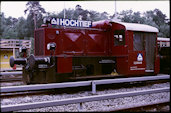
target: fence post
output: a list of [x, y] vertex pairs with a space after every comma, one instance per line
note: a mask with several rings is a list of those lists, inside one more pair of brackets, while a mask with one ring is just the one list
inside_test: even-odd
[[82, 103], [79, 103], [78, 111], [82, 111], [83, 109], [83, 105], [82, 104], [84, 103], [80, 102]]
[[96, 85], [94, 81], [92, 81], [92, 94], [96, 94]]

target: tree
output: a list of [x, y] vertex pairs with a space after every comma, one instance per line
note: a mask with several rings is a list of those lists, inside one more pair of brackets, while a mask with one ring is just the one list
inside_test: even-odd
[[169, 22], [171, 20], [166, 19], [166, 15], [162, 13], [159, 9], [155, 9], [152, 11], [153, 10], [147, 11], [145, 12], [144, 15], [146, 19], [150, 19], [151, 21], [151, 23], [149, 23], [150, 26], [153, 22], [153, 25], [151, 26], [157, 27], [159, 30], [158, 36], [161, 37], [170, 37], [170, 31], [169, 33], [170, 29]]
[[[70, 9], [65, 9], [65, 18], [74, 19], [76, 18], [73, 18], [74, 10], [69, 8]], [[56, 16], [53, 14], [52, 13], [53, 17], [64, 18], [64, 10], [63, 10], [56, 15]]]
[[1, 13], [0, 16], [0, 38], [2, 38], [2, 33], [4, 32], [5, 24], [4, 26], [5, 20], [5, 18], [4, 13]]
[[28, 1], [28, 3], [26, 5], [27, 9], [25, 10], [24, 11], [25, 15], [29, 10], [29, 12], [28, 16], [31, 16], [34, 21], [34, 26], [36, 30], [37, 27], [37, 23], [36, 25], [37, 21], [37, 20], [42, 19], [42, 13], [46, 13], [45, 9], [41, 7], [41, 4], [40, 6], [39, 1]]
[[132, 10], [125, 10], [127, 11], [123, 10], [120, 14], [119, 12], [119, 19], [120, 17], [121, 21], [126, 22], [130, 22], [131, 23], [132, 22], [132, 18], [133, 12]]
[[18, 20], [18, 21], [15, 26], [16, 26], [15, 29], [16, 27], [17, 37], [20, 39], [25, 39], [23, 38], [27, 36], [28, 29], [27, 28], [27, 22], [23, 17], [19, 17]]
[[5, 18], [4, 13], [1, 13], [1, 17], [0, 15], [1, 20], [0, 35], [1, 38], [8, 38], [6, 39], [13, 38], [17, 38], [17, 34], [15, 26], [18, 20], [18, 19], [11, 17], [11, 16], [7, 18]]
[[170, 37], [170, 29], [169, 24], [170, 26], [170, 20], [168, 19], [166, 19], [166, 15], [162, 13], [159, 9], [155, 9], [152, 11], [153, 10], [147, 11], [141, 15], [140, 12], [134, 12], [131, 10], [122, 11], [119, 15], [119, 19], [120, 17], [121, 21], [131, 23], [138, 23], [150, 25], [159, 29], [159, 30], [158, 36], [161, 37]]
[[119, 14], [119, 18], [122, 19], [120, 20], [124, 22], [137, 23], [143, 24], [145, 22], [145, 18], [140, 15], [142, 14], [138, 11], [139, 12], [134, 12], [131, 10], [125, 10], [127, 11], [123, 11]]
[[[65, 12], [66, 18], [73, 19], [80, 19], [85, 20], [96, 21], [106, 19], [108, 19], [108, 15], [107, 12], [100, 13], [95, 11], [90, 11], [82, 9], [83, 8], [79, 5], [76, 5], [75, 9], [72, 9], [68, 8], [70, 9], [65, 9]], [[48, 13], [48, 15], [54, 17], [63, 18], [64, 16], [64, 10], [63, 10], [57, 14], [51, 13], [52, 14]], [[82, 18], [79, 18], [80, 17]]]
[[148, 11], [147, 10], [144, 14], [146, 18], [151, 18], [153, 22], [154, 21], [156, 24], [156, 26], [157, 24], [159, 28], [164, 22], [165, 24], [166, 16], [166, 15], [162, 13], [159, 9], [155, 9], [152, 11], [153, 10]]
[[[26, 4], [27, 8], [25, 11], [25, 15], [28, 11], [28, 15], [26, 19], [22, 17], [18, 18], [9, 17], [5, 17], [3, 11], [0, 15], [0, 20], [1, 24], [0, 29], [0, 38], [15, 38], [24, 39], [27, 37], [34, 37], [34, 24], [36, 24], [36, 28], [41, 26], [43, 19], [43, 14], [44, 10], [40, 5], [38, 1], [30, 1]], [[119, 19], [124, 22], [133, 23], [138, 23], [150, 25], [159, 29], [158, 37], [170, 37], [170, 19], [167, 19], [165, 14], [163, 14], [159, 9], [155, 9], [153, 10], [147, 11], [142, 14], [139, 12], [134, 12], [130, 10], [123, 11], [117, 14]], [[89, 20], [93, 22], [93, 21], [97, 21], [112, 18], [116, 15], [111, 16], [106, 12], [100, 13], [93, 10], [88, 10], [82, 9], [81, 5], [76, 5], [75, 9], [70, 9], [70, 8], [65, 10], [66, 16], [66, 18], [73, 19], [77, 19], [82, 16], [82, 20]], [[62, 18], [64, 17], [64, 9], [62, 12], [56, 13], [46, 12], [46, 16]]]
[[28, 15], [26, 21], [26, 28], [27, 30], [26, 37], [34, 37], [34, 21], [31, 19], [33, 19], [31, 15]]

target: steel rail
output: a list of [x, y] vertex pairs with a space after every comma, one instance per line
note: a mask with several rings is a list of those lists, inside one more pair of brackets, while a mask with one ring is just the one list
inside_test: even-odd
[[60, 88], [75, 87], [85, 86], [89, 86], [91, 85], [91, 81], [83, 81], [79, 82], [74, 82], [58, 83], [45, 84], [29, 85], [16, 86], [2, 87], [1, 89], [1, 93], [13, 92], [24, 91], [29, 91], [38, 90], [51, 89]]
[[92, 93], [95, 94], [96, 92], [96, 85], [109, 84], [119, 83], [134, 82], [150, 81], [159, 80], [170, 79], [170, 75], [159, 75], [157, 76], [152, 76], [138, 77], [123, 78], [117, 79], [113, 79], [99, 80], [92, 81]]
[[22, 77], [16, 77], [14, 78], [10, 78], [6, 79], [8, 78], [4, 79], [5, 78], [2, 79], [1, 77], [0, 82], [7, 82], [18, 81], [22, 81]]
[[55, 106], [70, 104], [82, 103], [81, 104], [81, 106], [83, 102], [97, 101], [109, 99], [120, 98], [132, 96], [142, 95], [154, 93], [167, 92], [171, 91], [170, 90], [170, 87], [166, 87], [164, 88], [158, 88], [154, 89], [146, 90], [137, 91], [120, 93], [112, 94], [97, 95], [93, 96], [80, 97], [76, 98], [72, 98], [60, 100], [46, 101], [42, 102], [28, 103], [13, 105], [1, 105], [1, 111], [4, 112], [14, 111], [21, 110], [30, 109], [46, 107]]
[[5, 75], [22, 75], [22, 71], [17, 71], [19, 72], [0, 72], [0, 76]]
[[16, 92], [21, 91], [25, 91], [42, 90], [48, 89], [63, 88], [75, 87], [88, 86], [92, 86], [92, 93], [95, 94], [96, 92], [96, 85], [105, 84], [119, 83], [130, 82], [142, 81], [159, 80], [170, 79], [170, 75], [160, 75], [158, 76], [154, 76], [142, 77], [126, 78], [113, 79], [97, 80], [84, 81], [74, 82], [57, 83], [45, 84], [30, 85], [14, 86], [2, 87], [1, 89], [1, 93]]
[[22, 68], [18, 68], [14, 69], [1, 69], [0, 72], [11, 72], [22, 71]]
[[170, 75], [159, 75], [155, 76], [150, 76], [136, 77], [125, 78], [117, 79], [113, 79], [99, 80], [94, 81], [94, 83], [98, 85], [107, 84], [119, 83], [130, 82], [143, 81], [154, 80], [169, 79], [170, 77]]

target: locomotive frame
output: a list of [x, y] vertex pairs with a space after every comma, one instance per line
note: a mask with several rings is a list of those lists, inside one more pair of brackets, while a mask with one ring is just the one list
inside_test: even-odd
[[[69, 80], [70, 78], [74, 79], [83, 78], [115, 76], [126, 76], [153, 75], [159, 73], [160, 65], [160, 58], [158, 53], [157, 42], [157, 35], [158, 29], [154, 27], [148, 25], [131, 23], [117, 22], [109, 20], [105, 20], [99, 21], [93, 23], [91, 28], [60, 27], [56, 28], [50, 27], [48, 25], [41, 28], [35, 30], [35, 56], [33, 55], [27, 58], [23, 58], [23, 78], [26, 84], [35, 83], [42, 83], [61, 82]], [[11, 59], [11, 66], [14, 64], [22, 64], [20, 59], [20, 63], [17, 62], [17, 60]], [[57, 47], [50, 51], [46, 46], [50, 44]], [[55, 45], [51, 44], [54, 43]]]

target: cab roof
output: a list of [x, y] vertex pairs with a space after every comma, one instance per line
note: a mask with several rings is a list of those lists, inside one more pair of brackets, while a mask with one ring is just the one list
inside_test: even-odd
[[116, 23], [124, 26], [126, 30], [136, 31], [149, 32], [158, 32], [160, 31], [156, 28], [149, 25], [135, 23], [131, 23], [121, 22], [113, 20], [103, 20], [99, 21], [93, 22], [92, 26], [93, 28], [97, 28], [106, 29], [111, 27], [111, 24], [109, 23]]
[[124, 26], [125, 26], [126, 30], [137, 31], [151, 32], [159, 32], [158, 29], [149, 25], [134, 23], [129, 23], [114, 21], [110, 21], [110, 23], [114, 23], [112, 22], [120, 24]]

